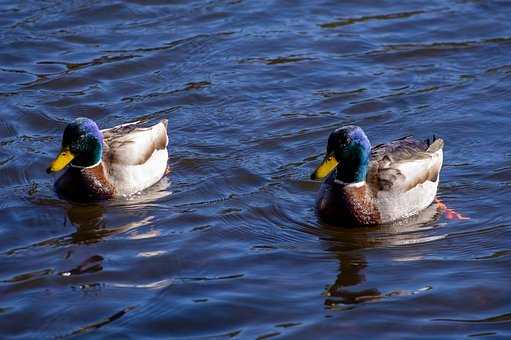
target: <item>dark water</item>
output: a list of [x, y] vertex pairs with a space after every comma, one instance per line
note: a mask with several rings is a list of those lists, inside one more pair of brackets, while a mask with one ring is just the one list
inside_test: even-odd
[[[501, 1], [235, 1], [116, 1], [2, 1], [0, 3], [0, 329], [2, 337], [47, 338], [81, 335], [100, 338], [235, 337], [239, 338], [298, 337], [309, 338], [370, 337], [511, 337], [511, 150], [511, 2]], [[375, 144], [408, 134], [426, 137], [434, 133], [446, 139], [445, 163], [438, 195], [448, 206], [472, 218], [468, 221], [450, 220], [431, 209], [414, 220], [396, 226], [353, 230], [321, 225], [312, 208], [318, 185], [307, 178], [322, 156], [329, 131], [348, 122], [362, 126]], [[53, 178], [43, 171], [57, 151], [65, 124], [79, 115], [94, 118], [102, 128], [139, 119], [169, 118], [171, 177], [132, 199], [80, 206], [58, 199], [52, 189]]]

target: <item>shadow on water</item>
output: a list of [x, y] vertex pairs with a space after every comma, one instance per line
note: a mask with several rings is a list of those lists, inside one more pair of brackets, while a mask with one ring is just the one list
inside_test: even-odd
[[[93, 244], [112, 236], [126, 234], [133, 239], [158, 236], [159, 232], [155, 230], [143, 233], [137, 231], [137, 229], [151, 224], [155, 217], [145, 213], [147, 207], [156, 204], [162, 200], [168, 199], [172, 194], [170, 190], [170, 182], [169, 178], [164, 178], [156, 185], [142, 192], [121, 200], [85, 203], [78, 203], [51, 198], [34, 196], [29, 198], [32, 204], [43, 208], [60, 208], [65, 212], [64, 227], [70, 225], [76, 228], [74, 232], [61, 236], [44, 240], [33, 244], [8, 250], [6, 255], [14, 255], [27, 250], [44, 247], [64, 247], [75, 244]], [[108, 214], [118, 217], [128, 215], [128, 222], [122, 224], [122, 218], [107, 219]]]
[[425, 243], [443, 239], [447, 235], [430, 235], [439, 227], [438, 222], [444, 211], [441, 206], [434, 204], [417, 215], [393, 224], [374, 227], [342, 228], [325, 224], [322, 230], [324, 234], [322, 240], [327, 251], [333, 253], [339, 262], [338, 272], [335, 282], [327, 287], [324, 293], [325, 299], [324, 303], [326, 308], [339, 309], [349, 308], [350, 305], [369, 302], [374, 302], [389, 297], [412, 295], [430, 289], [424, 286], [416, 291], [399, 291], [383, 292], [376, 287], [357, 289], [357, 286], [373, 286], [371, 280], [367, 280], [365, 273], [370, 264], [363, 253], [369, 249], [384, 248], [392, 248]]

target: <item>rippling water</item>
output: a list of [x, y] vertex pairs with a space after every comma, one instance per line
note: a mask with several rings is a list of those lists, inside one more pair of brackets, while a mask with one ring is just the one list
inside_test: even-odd
[[[274, 336], [330, 338], [365, 336], [409, 337], [511, 336], [511, 219], [508, 208], [511, 202], [511, 99], [511, 3], [504, 1], [251, 1], [231, 0], [183, 1], [135, 0], [123, 2], [51, 1], [0, 1], [0, 270], [0, 329], [3, 337], [40, 338], [82, 335], [100, 337], [213, 337], [266, 338]], [[330, 130], [351, 122], [363, 127], [374, 144], [409, 134], [426, 137], [434, 133], [446, 139], [445, 163], [438, 195], [450, 207], [472, 219], [451, 221], [432, 208], [413, 220], [390, 227], [346, 229], [322, 225], [312, 209], [318, 185], [307, 178], [323, 154]], [[171, 175], [156, 186], [131, 199], [80, 206], [57, 198], [51, 186], [55, 178], [43, 172], [58, 148], [65, 123], [79, 116], [94, 118], [102, 128], [134, 120], [169, 118]]]

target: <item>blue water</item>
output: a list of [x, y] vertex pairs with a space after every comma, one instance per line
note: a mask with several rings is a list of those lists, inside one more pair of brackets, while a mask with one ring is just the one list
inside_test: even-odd
[[[0, 322], [0, 334], [5, 338], [27, 339], [81, 336], [85, 338], [330, 338], [408, 338], [511, 337], [511, 217], [508, 210], [511, 202], [511, 98], [511, 3], [504, 1], [224, 1], [48, 1], [0, 1]], [[319, 185], [308, 176], [322, 158], [330, 131], [347, 123], [362, 126], [374, 145], [409, 134], [425, 138], [435, 134], [445, 139], [445, 157], [438, 197], [448, 206], [471, 220], [454, 220], [432, 208], [410, 221], [393, 226], [353, 229], [323, 225], [312, 208]], [[103, 128], [140, 119], [169, 119], [171, 174], [155, 186], [132, 198], [95, 204], [76, 204], [59, 199], [52, 189], [55, 178], [44, 171], [58, 150], [64, 125], [80, 115], [92, 118]]]

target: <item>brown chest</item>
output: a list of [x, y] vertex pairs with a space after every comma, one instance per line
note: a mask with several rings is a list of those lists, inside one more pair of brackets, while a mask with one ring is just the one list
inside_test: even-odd
[[374, 203], [371, 193], [366, 185], [346, 185], [335, 182], [323, 183], [320, 192], [317, 204], [318, 211], [321, 217], [330, 223], [346, 225], [372, 225], [381, 223], [381, 215]]
[[103, 165], [99, 164], [98, 166], [91, 168], [83, 168], [85, 169], [71, 167], [67, 169], [65, 173], [58, 179], [55, 185], [58, 194], [68, 199], [79, 201], [101, 200], [113, 198], [116, 193], [115, 189], [112, 184], [108, 181], [107, 175]]

